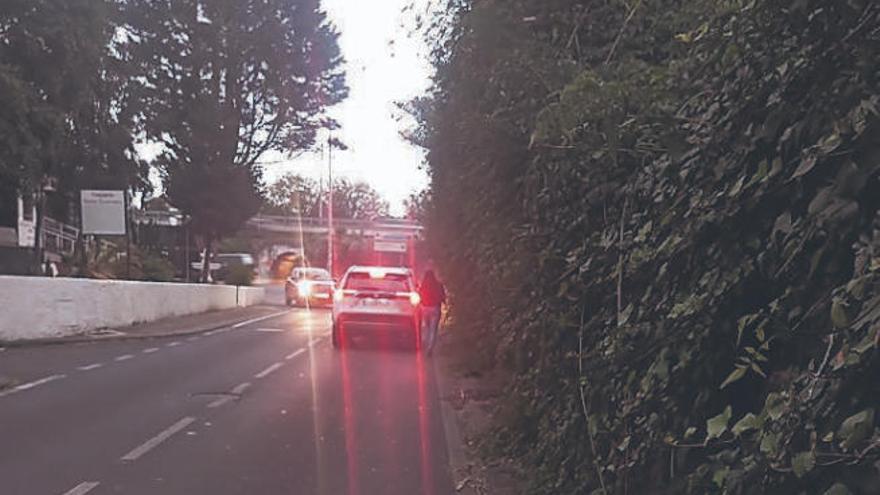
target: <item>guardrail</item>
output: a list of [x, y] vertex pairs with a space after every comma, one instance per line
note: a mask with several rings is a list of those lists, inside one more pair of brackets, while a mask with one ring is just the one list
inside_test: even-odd
[[76, 244], [79, 234], [79, 229], [67, 224], [60, 222], [49, 217], [43, 217], [42, 239], [44, 249], [53, 252], [61, 254], [70, 254], [74, 253]]

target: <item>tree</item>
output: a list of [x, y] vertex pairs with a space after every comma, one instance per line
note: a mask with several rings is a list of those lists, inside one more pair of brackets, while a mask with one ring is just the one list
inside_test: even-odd
[[389, 215], [389, 205], [373, 187], [364, 182], [353, 181], [344, 178], [334, 179], [333, 190], [333, 208], [335, 218], [368, 219]]
[[36, 196], [37, 209], [35, 259], [37, 265], [41, 257], [41, 232], [44, 209], [43, 185], [51, 179], [57, 186], [52, 205], [60, 216], [69, 217], [68, 205], [75, 204], [79, 190], [84, 187], [127, 188], [131, 186], [145, 187], [146, 169], [133, 152], [132, 121], [125, 99], [129, 79], [124, 73], [113, 48], [118, 18], [117, 3], [111, 0], [8, 0], [0, 11], [0, 154], [0, 180], [13, 185], [16, 192]]
[[[202, 237], [208, 254], [214, 241], [236, 231], [245, 220], [257, 212], [262, 202], [258, 188], [261, 172], [257, 159], [269, 150], [296, 151], [313, 145], [316, 129], [329, 124], [323, 109], [341, 100], [346, 94], [336, 33], [316, 0], [212, 0], [131, 0], [127, 5], [126, 51], [144, 81], [138, 95], [144, 103], [142, 123], [147, 137], [165, 146], [156, 163], [171, 202], [191, 217], [193, 231]], [[206, 255], [204, 269], [206, 276], [208, 263]]]
[[425, 221], [430, 207], [431, 199], [430, 189], [424, 189], [417, 192], [413, 192], [405, 199], [404, 204], [405, 214], [407, 219], [423, 222]]
[[522, 461], [532, 483], [527, 493], [729, 493], [793, 493], [808, 487], [816, 493], [871, 493], [878, 486], [877, 371], [880, 367], [880, 274], [876, 261], [880, 246], [880, 88], [876, 60], [880, 7], [868, 1], [782, 0], [769, 2], [645, 0], [630, 2], [566, 0], [488, 2], [448, 0], [434, 61], [437, 69], [430, 101], [410, 104], [423, 127], [410, 136], [427, 145], [433, 207], [427, 216], [427, 238], [453, 298], [455, 334], [486, 351], [467, 362], [501, 366], [512, 375], [500, 409], [511, 412], [488, 445]]
[[[266, 204], [262, 210], [269, 214], [289, 215], [293, 214], [316, 218], [327, 213], [327, 192], [320, 189], [318, 182], [295, 173], [287, 173], [267, 188]], [[389, 205], [373, 187], [364, 182], [352, 181], [345, 178], [334, 179], [333, 190], [334, 218], [367, 219], [388, 215]]]
[[284, 175], [266, 188], [266, 204], [263, 210], [267, 214], [288, 215], [297, 215], [305, 217], [317, 217], [321, 198], [321, 194], [317, 183], [313, 180], [292, 172]]

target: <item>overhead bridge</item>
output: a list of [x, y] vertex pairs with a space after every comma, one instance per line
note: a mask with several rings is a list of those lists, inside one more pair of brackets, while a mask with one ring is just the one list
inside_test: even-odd
[[[282, 236], [296, 234], [326, 235], [329, 230], [328, 218], [266, 215], [258, 215], [248, 220], [241, 230], [241, 234], [262, 237]], [[380, 218], [370, 220], [362, 219], [344, 219], [338, 218], [333, 220], [333, 227], [336, 232], [356, 236], [370, 237], [409, 238], [422, 239], [423, 228], [419, 223], [404, 219]], [[152, 225], [162, 227], [182, 227], [185, 223], [184, 216], [178, 212], [148, 211], [135, 213], [134, 217], [140, 225]]]

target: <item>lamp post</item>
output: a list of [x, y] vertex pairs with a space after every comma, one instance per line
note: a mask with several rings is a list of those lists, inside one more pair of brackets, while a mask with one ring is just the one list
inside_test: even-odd
[[334, 236], [333, 215], [333, 186], [332, 163], [332, 150], [333, 148], [332, 133], [328, 135], [328, 207], [327, 211], [328, 215], [328, 253], [327, 266], [332, 278], [335, 276], [334, 269], [334, 245], [333, 240]]

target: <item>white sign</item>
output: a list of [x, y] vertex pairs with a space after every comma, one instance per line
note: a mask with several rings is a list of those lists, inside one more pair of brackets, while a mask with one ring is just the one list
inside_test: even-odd
[[82, 233], [88, 235], [126, 235], [125, 200], [123, 191], [116, 191], [82, 190], [81, 194], [82, 220]]
[[374, 241], [374, 251], [379, 252], [384, 252], [403, 253], [407, 252], [407, 243], [405, 242]]
[[18, 197], [18, 221], [17, 225], [18, 243], [18, 247], [35, 247], [35, 231], [36, 223], [34, 220], [36, 217], [36, 208], [31, 205], [26, 204], [22, 197]]
[[19, 219], [18, 224], [18, 247], [34, 247], [35, 243], [35, 222], [22, 219]]

